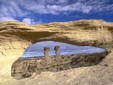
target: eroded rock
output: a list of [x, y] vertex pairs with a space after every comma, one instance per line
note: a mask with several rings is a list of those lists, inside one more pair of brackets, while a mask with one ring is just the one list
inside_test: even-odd
[[[17, 81], [11, 77], [11, 67], [15, 60], [16, 60], [21, 56], [25, 49], [26, 48], [30, 45], [35, 43], [39, 41], [44, 41], [49, 40], [63, 42], [72, 44], [77, 45], [89, 45], [93, 46], [106, 48], [110, 50], [112, 50], [113, 46], [113, 24], [112, 22], [108, 22], [101, 20], [78, 20], [80, 21], [65, 22], [55, 23], [45, 24], [39, 25], [29, 26], [23, 23], [21, 23], [17, 21], [11, 22], [12, 21], [6, 22], [1, 22], [0, 25], [0, 69], [0, 84], [3, 85], [16, 85], [20, 85], [20, 82], [23, 84], [27, 81], [26, 80], [22, 81], [19, 81], [18, 84], [17, 83]], [[111, 75], [107, 77], [103, 75], [104, 74], [107, 72], [109, 72], [108, 74], [112, 75], [113, 71], [112, 72], [113, 60], [112, 53], [108, 56], [102, 62], [106, 61], [107, 65], [112, 66], [108, 68], [104, 67], [100, 67], [99, 65], [100, 71], [96, 70], [99, 68], [97, 67], [88, 68], [86, 68], [90, 70], [90, 74], [92, 74], [94, 78], [95, 79], [90, 79], [90, 81], [98, 81], [104, 84], [103, 82], [109, 82], [109, 79], [111, 83], [113, 79]], [[80, 80], [84, 82], [84, 78], [86, 78], [85, 83], [87, 85], [88, 79], [91, 77], [85, 77], [89, 74], [88, 72], [86, 76], [86, 71], [88, 71], [84, 68], [83, 68], [78, 69], [72, 70], [69, 73], [73, 72], [73, 76], [75, 71], [76, 72], [79, 73], [81, 69], [82, 69], [81, 73], [82, 72], [83, 78], [77, 78], [79, 77], [74, 78], [70, 76], [71, 77], [73, 81], [69, 82], [68, 85], [70, 84], [74, 84], [75, 85], [77, 81], [74, 81], [78, 79], [79, 79], [77, 84], [79, 85], [83, 85], [84, 84], [79, 84]], [[52, 82], [53, 77], [49, 82], [49, 79], [44, 76], [43, 75], [44, 79], [38, 80], [41, 81], [45, 85], [45, 82], [47, 83], [48, 80], [49, 84]], [[63, 77], [59, 77], [57, 75], [54, 75], [58, 77], [56, 80], [55, 78], [55, 84], [58, 85], [56, 82], [63, 82], [66, 80], [61, 80], [65, 78]], [[103, 76], [104, 79], [99, 78], [94, 75], [101, 76]], [[31, 84], [30, 82], [25, 85], [31, 85], [32, 83]], [[106, 71], [102, 71], [102, 69], [104, 68], [105, 70]], [[59, 80], [60, 81], [56, 81], [57, 79], [59, 78]], [[104, 73], [102, 75], [101, 71]], [[61, 75], [59, 72], [58, 75]], [[63, 71], [66, 72], [67, 75], [67, 71]], [[96, 71], [96, 73], [94, 72], [92, 71]], [[38, 84], [41, 85], [43, 85], [42, 84]], [[37, 83], [37, 78], [36, 81]], [[28, 79], [27, 82], [29, 81]], [[45, 79], [46, 81], [44, 82]]]
[[104, 51], [104, 52], [89, 54], [90, 53], [75, 54], [62, 56], [60, 59], [56, 59], [58, 58], [54, 56], [54, 57], [47, 56], [51, 59], [51, 62], [48, 61], [48, 58], [46, 61], [46, 56], [41, 58], [42, 57], [38, 58], [20, 58], [16, 61], [13, 64], [11, 69], [11, 73], [12, 77], [16, 78], [14, 79], [19, 79], [26, 78], [32, 76], [32, 75], [35, 71], [36, 74], [40, 74], [42, 72], [50, 71], [54, 72], [58, 72], [58, 71], [70, 69], [84, 66], [92, 66], [97, 64], [102, 61], [105, 57], [106, 56], [108, 55], [108, 51]]

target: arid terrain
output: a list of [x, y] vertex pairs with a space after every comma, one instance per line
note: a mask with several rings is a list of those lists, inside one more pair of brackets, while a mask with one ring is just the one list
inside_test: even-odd
[[[0, 85], [48, 85], [113, 85], [113, 24], [112, 22], [108, 22], [101, 20], [78, 20], [80, 21], [61, 22], [57, 22], [46, 24], [34, 25], [30, 26], [21, 22], [17, 21], [12, 21], [0, 22]], [[65, 70], [57, 72], [52, 72], [46, 71], [48, 72], [43, 72], [39, 75], [33, 74], [32, 77], [23, 79], [21, 80], [17, 80], [12, 77], [11, 76], [11, 67], [15, 60], [17, 60], [23, 53], [26, 48], [30, 45], [40, 41], [46, 41], [49, 40], [62, 42], [69, 43], [75, 45], [80, 45], [84, 46], [86, 45], [100, 47], [104, 48], [111, 52], [107, 55], [103, 61], [98, 64], [94, 66], [74, 68], [74, 69]]]

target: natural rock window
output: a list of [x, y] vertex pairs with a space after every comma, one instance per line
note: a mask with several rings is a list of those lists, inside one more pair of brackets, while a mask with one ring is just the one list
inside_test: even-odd
[[108, 51], [104, 49], [100, 48], [98, 48], [91, 46], [78, 46], [64, 43], [52, 41], [42, 41], [44, 42], [39, 42], [28, 47], [20, 58], [16, 61], [14, 63], [12, 66], [11, 73], [12, 76], [17, 79], [21, 79], [24, 78], [29, 77], [35, 72], [36, 74], [40, 74], [42, 72], [48, 71], [55, 72], [63, 70], [67, 70], [67, 69], [80, 67], [85, 66], [90, 66], [95, 65], [102, 61], [108, 53]]
[[91, 46], [81, 46], [73, 45], [65, 43], [52, 41], [41, 41], [43, 42], [38, 42], [34, 44], [33, 44], [26, 49], [22, 56], [22, 58], [37, 57], [39, 57], [44, 56], [44, 52], [43, 54], [44, 50], [43, 52], [44, 47], [49, 47], [50, 48], [49, 55], [55, 55], [54, 47], [56, 46], [60, 46], [59, 50], [61, 55], [73, 54], [86, 53], [91, 53], [102, 52], [106, 50], [102, 48], [99, 48]]

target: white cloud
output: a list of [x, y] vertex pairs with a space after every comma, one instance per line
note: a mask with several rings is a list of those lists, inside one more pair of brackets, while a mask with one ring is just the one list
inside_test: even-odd
[[13, 20], [15, 20], [16, 17], [21, 17], [27, 15], [27, 13], [21, 9], [19, 5], [18, 6], [18, 2], [17, 4], [16, 2], [12, 0], [8, 1], [7, 0], [3, 0], [1, 1], [0, 2], [1, 3], [2, 3], [0, 6], [0, 21]]
[[69, 5], [62, 6], [60, 5], [47, 5], [47, 9], [52, 10], [59, 13], [62, 12], [67, 12], [65, 11], [70, 12], [77, 11], [85, 13], [89, 13], [92, 9], [92, 7], [90, 6], [86, 6], [83, 4], [79, 2]]
[[5, 17], [7, 14], [7, 16], [10, 15], [14, 17], [17, 16], [24, 16], [30, 13], [31, 12], [39, 14], [51, 14], [56, 15], [60, 14], [64, 12], [80, 12], [85, 13], [96, 12], [105, 11], [109, 10], [108, 11], [113, 9], [113, 4], [107, 5], [109, 4], [105, 4], [109, 1], [111, 0], [76, 0], [72, 3], [69, 3], [69, 0], [2, 0], [4, 1], [0, 1], [4, 4], [0, 6], [1, 8], [1, 10]]
[[28, 24], [32, 24], [32, 19], [28, 18], [25, 18], [21, 21]]
[[69, 3], [69, 0], [29, 0], [25, 1], [25, 3], [22, 2], [25, 0], [19, 0], [19, 4], [25, 8], [26, 9], [35, 13], [40, 14], [51, 14], [55, 15], [62, 14], [64, 12], [77, 12], [86, 13], [97, 12], [108, 11], [113, 9], [113, 5], [111, 4], [107, 5], [109, 4], [105, 4], [109, 1], [111, 0], [76, 0], [72, 3]]
[[[113, 9], [113, 4], [107, 3], [111, 0], [72, 0], [73, 1], [73, 3], [69, 3], [69, 1], [72, 1], [70, 0], [0, 0], [0, 3], [3, 3], [1, 4], [0, 5], [0, 20], [10, 20], [10, 19], [12, 20], [16, 18], [17, 17], [27, 17], [28, 15], [33, 13], [38, 14], [48, 14], [57, 15], [64, 14], [68, 14], [72, 12], [79, 12], [88, 14], [89, 13], [98, 12], [102, 12], [107, 11], [105, 12], [112, 11]], [[25, 20], [25, 22], [30, 24], [34, 22], [32, 19], [28, 18], [27, 19], [23, 19], [24, 22]], [[43, 22], [40, 20], [38, 21], [37, 20], [37, 24], [39, 22], [39, 23]]]
[[35, 19], [27, 18], [25, 18], [21, 21], [23, 22], [30, 25], [33, 24], [40, 24], [44, 22], [40, 19], [37, 21], [33, 20]]

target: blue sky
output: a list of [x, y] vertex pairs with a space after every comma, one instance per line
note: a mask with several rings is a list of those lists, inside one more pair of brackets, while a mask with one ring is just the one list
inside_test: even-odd
[[70, 21], [84, 19], [104, 19], [102, 20], [113, 22], [113, 0], [0, 0], [0, 21], [13, 20], [18, 20], [22, 22], [24, 22], [28, 24], [37, 24], [53, 22], [59, 22]]

